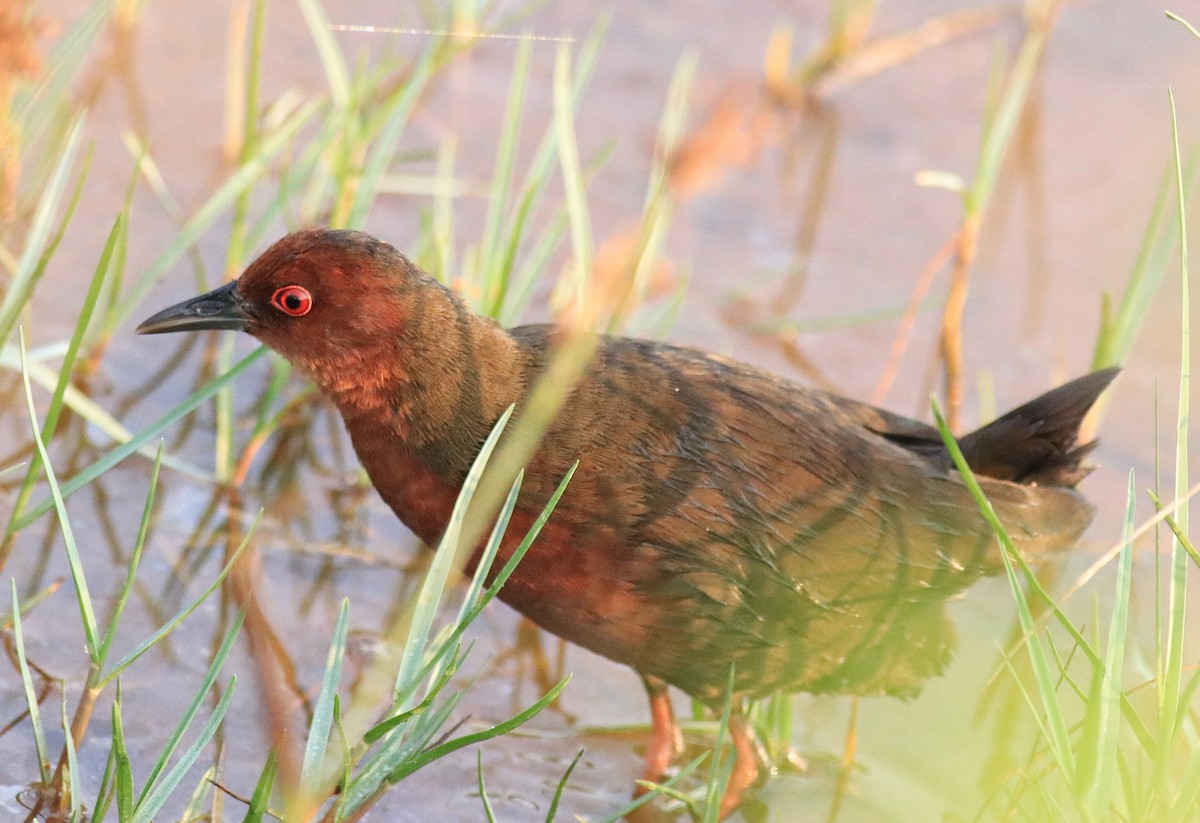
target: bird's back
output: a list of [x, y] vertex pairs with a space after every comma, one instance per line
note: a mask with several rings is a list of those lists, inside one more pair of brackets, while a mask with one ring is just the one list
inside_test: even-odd
[[[997, 544], [931, 427], [829, 394], [811, 391], [751, 367], [686, 348], [610, 336], [602, 340], [595, 361], [558, 416], [527, 473], [525, 506], [537, 508], [575, 458], [581, 466], [553, 516], [568, 547], [534, 547], [507, 599], [558, 634], [713, 701], [723, 692], [730, 663], [737, 663], [739, 692], [764, 693], [780, 688], [820, 691], [908, 693], [944, 665], [953, 639], [941, 609], [945, 600], [1000, 567]], [[969, 458], [1001, 477], [1035, 478], [1037, 485], [981, 476], [990, 499], [1023, 552], [1038, 553], [1070, 546], [1091, 520], [1092, 508], [1069, 486], [1079, 478], [1078, 421], [1113, 375], [1100, 373], [1076, 388], [1063, 387], [1016, 422], [1005, 419], [962, 439]], [[528, 325], [511, 331], [528, 358], [530, 385], [546, 359], [551, 328]], [[1004, 453], [1037, 453], [1039, 431], [1065, 444], [1033, 460]]]

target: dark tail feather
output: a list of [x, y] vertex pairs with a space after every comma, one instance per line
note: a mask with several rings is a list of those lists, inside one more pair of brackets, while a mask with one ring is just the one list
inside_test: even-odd
[[979, 475], [1020, 483], [1072, 487], [1090, 471], [1081, 461], [1096, 445], [1095, 441], [1085, 444], [1078, 444], [1079, 428], [1084, 417], [1102, 392], [1121, 370], [1117, 367], [1111, 367], [1082, 377], [1060, 386], [1009, 412], [984, 427], [961, 438], [959, 444], [968, 464]]

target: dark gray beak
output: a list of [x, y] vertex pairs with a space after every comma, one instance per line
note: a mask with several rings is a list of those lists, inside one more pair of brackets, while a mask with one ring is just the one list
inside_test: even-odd
[[246, 331], [253, 322], [236, 291], [236, 281], [232, 281], [214, 290], [165, 309], [144, 320], [135, 331], [140, 334], [156, 334], [172, 332], [216, 329]]

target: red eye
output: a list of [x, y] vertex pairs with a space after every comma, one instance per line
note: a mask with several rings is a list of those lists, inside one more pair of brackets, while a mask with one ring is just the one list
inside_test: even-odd
[[313, 304], [313, 299], [310, 293], [303, 287], [296, 285], [290, 285], [277, 289], [273, 294], [270, 301], [273, 306], [289, 316], [298, 317], [308, 314]]

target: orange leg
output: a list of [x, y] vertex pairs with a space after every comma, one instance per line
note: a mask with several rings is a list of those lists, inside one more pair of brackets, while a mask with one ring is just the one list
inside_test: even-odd
[[720, 810], [720, 818], [724, 818], [740, 805], [747, 791], [759, 778], [762, 754], [750, 724], [739, 711], [734, 711], [730, 716], [728, 728], [735, 759], [733, 767], [723, 795]]
[[[669, 769], [683, 750], [682, 734], [675, 717], [666, 682], [654, 676], [643, 675], [643, 682], [650, 700], [651, 724], [651, 732], [642, 779], [653, 782], [661, 782]], [[646, 793], [646, 789], [639, 785], [635, 788], [634, 797], [640, 796]]]

